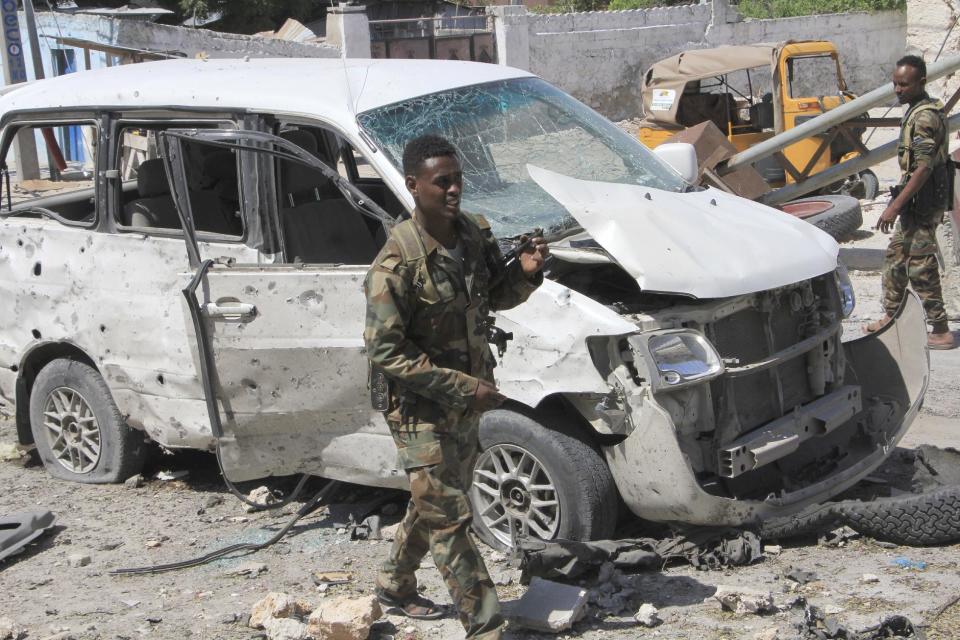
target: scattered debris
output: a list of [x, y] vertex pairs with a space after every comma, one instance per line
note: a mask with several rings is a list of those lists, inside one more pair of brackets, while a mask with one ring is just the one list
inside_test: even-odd
[[326, 640], [367, 640], [372, 624], [382, 616], [382, 611], [376, 596], [370, 595], [358, 598], [345, 596], [324, 601], [309, 617], [307, 622], [308, 630], [312, 636]]
[[753, 636], [753, 640], [780, 640], [781, 638], [779, 631], [779, 629], [775, 627], [771, 627], [763, 630], [757, 633]]
[[142, 487], [144, 483], [144, 477], [140, 474], [136, 474], [131, 476], [124, 481], [124, 485], [128, 488], [138, 488]]
[[89, 565], [91, 561], [91, 557], [87, 554], [79, 553], [74, 553], [67, 556], [68, 566], [76, 568], [83, 567]]
[[880, 580], [877, 575], [873, 574], [865, 573], [867, 574], [863, 574], [860, 581], [866, 584], [876, 583]]
[[378, 540], [382, 539], [381, 521], [379, 515], [370, 515], [358, 524], [354, 523], [351, 516], [351, 521], [347, 527], [349, 534], [351, 540]]
[[519, 540], [518, 545], [522, 555], [521, 566], [523, 570], [521, 582], [525, 584], [533, 576], [555, 580], [571, 580], [607, 562], [612, 562], [617, 568], [634, 570], [659, 569], [672, 560], [682, 560], [699, 569], [712, 569], [748, 565], [762, 558], [760, 539], [752, 532], [729, 529], [701, 529], [664, 539], [644, 538], [587, 542], [561, 540], [550, 542], [525, 538]]
[[634, 617], [637, 622], [643, 626], [652, 628], [662, 623], [662, 619], [658, 616], [659, 610], [651, 604], [647, 603], [643, 603], [640, 607]]
[[245, 503], [243, 507], [245, 512], [250, 513], [257, 511], [269, 505], [274, 504], [280, 501], [271, 491], [267, 486], [261, 486], [252, 490], [247, 496], [247, 500], [256, 504], [260, 508]]
[[739, 615], [748, 614], [758, 614], [776, 611], [772, 592], [725, 585], [718, 585], [716, 593], [712, 596], [720, 605], [722, 609], [729, 610]]
[[617, 570], [613, 564], [608, 562], [602, 565], [596, 579], [594, 588], [590, 589], [588, 601], [604, 612], [609, 615], [619, 615], [631, 607], [633, 598], [638, 594], [630, 585], [630, 579]]
[[762, 547], [763, 554], [777, 556], [782, 553], [782, 545], [766, 545]]
[[800, 569], [792, 566], [789, 571], [784, 574], [785, 577], [801, 585], [817, 580], [818, 578], [816, 574], [812, 572]]
[[161, 540], [155, 539], [148, 539], [145, 543], [146, 548], [159, 548], [162, 544]]
[[222, 624], [233, 624], [239, 621], [241, 617], [238, 613], [227, 613], [220, 616], [217, 620]]
[[383, 540], [393, 541], [393, 540], [400, 525], [400, 523], [396, 523], [385, 527], [381, 527], [380, 533]]
[[823, 535], [818, 539], [818, 544], [825, 546], [840, 547], [844, 546], [848, 541], [856, 539], [860, 537], [859, 533], [853, 529], [847, 526], [842, 526]]
[[886, 618], [879, 624], [867, 628], [860, 632], [859, 636], [859, 640], [881, 640], [889, 638], [914, 638], [917, 640], [923, 640], [927, 636], [907, 618], [901, 615], [894, 615]]
[[26, 637], [26, 630], [9, 617], [0, 617], [0, 640], [20, 640]]
[[508, 586], [514, 583], [514, 574], [510, 571], [502, 571], [494, 573], [491, 577], [493, 583], [497, 586]]
[[154, 478], [163, 482], [168, 482], [185, 478], [190, 475], [188, 470], [180, 470], [174, 471], [160, 470], [154, 476]]
[[346, 584], [353, 580], [353, 573], [342, 571], [316, 571], [311, 574], [312, 580], [317, 587], [327, 587], [335, 585]]
[[913, 560], [903, 556], [899, 556], [890, 561], [892, 564], [901, 568], [922, 571], [927, 568], [927, 562], [920, 560]]
[[48, 511], [37, 511], [16, 513], [9, 516], [0, 517], [0, 560], [19, 552], [27, 545], [53, 526], [56, 521], [56, 516]]
[[265, 563], [249, 561], [250, 562], [245, 562], [233, 568], [226, 571], [224, 575], [231, 576], [245, 576], [248, 578], [255, 578], [262, 573], [267, 571], [268, 567]]
[[224, 503], [223, 497], [218, 495], [208, 496], [202, 503], [204, 509], [208, 509], [213, 507]]
[[284, 593], [276, 592], [271, 592], [252, 606], [249, 626], [256, 629], [264, 629], [267, 621], [272, 618], [297, 618], [309, 615], [313, 609], [312, 605], [304, 601], [296, 599]]
[[306, 624], [294, 618], [269, 618], [264, 621], [263, 627], [267, 634], [268, 640], [310, 640], [312, 637], [309, 632]]
[[517, 626], [553, 633], [567, 630], [585, 614], [589, 596], [585, 589], [535, 577], [531, 581], [528, 589], [520, 599], [511, 604], [510, 608], [504, 607], [506, 617]]
[[16, 464], [25, 465], [29, 459], [29, 453], [23, 450], [18, 444], [12, 443], [0, 443], [0, 461], [18, 463]]
[[120, 602], [129, 608], [133, 608], [139, 605], [141, 601], [137, 600], [121, 600]]

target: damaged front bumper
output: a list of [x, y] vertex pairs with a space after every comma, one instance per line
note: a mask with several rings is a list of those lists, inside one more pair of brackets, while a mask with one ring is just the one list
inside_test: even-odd
[[[624, 440], [603, 450], [625, 503], [638, 516], [649, 520], [707, 525], [742, 526], [789, 514], [838, 494], [867, 475], [886, 458], [909, 427], [921, 407], [930, 376], [924, 313], [919, 299], [911, 292], [892, 321], [882, 331], [843, 344], [846, 367], [843, 384], [816, 400], [796, 408], [782, 417], [748, 432], [717, 449], [717, 471], [708, 482], [704, 473], [695, 469], [681, 442], [676, 417], [653, 393], [638, 393], [628, 401], [632, 429]], [[760, 478], [782, 478], [781, 488], [764, 496], [750, 495], [752, 485], [761, 486]]]

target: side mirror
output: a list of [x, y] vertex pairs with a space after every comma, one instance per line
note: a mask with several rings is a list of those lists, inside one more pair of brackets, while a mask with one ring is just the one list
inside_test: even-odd
[[695, 183], [699, 175], [698, 161], [694, 145], [687, 143], [667, 143], [657, 146], [654, 150], [654, 154], [673, 168], [683, 179], [691, 184]]

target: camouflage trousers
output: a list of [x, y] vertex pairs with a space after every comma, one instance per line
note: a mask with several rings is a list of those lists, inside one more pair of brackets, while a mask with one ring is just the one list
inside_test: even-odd
[[947, 318], [942, 291], [937, 255], [936, 230], [939, 220], [923, 224], [912, 224], [903, 228], [898, 220], [885, 255], [882, 281], [884, 310], [892, 317], [902, 303], [908, 283], [921, 299], [925, 310], [928, 323], [932, 324], [945, 323]]
[[[382, 567], [377, 582], [380, 588], [401, 599], [418, 594], [415, 572], [428, 551], [432, 553], [433, 559], [445, 582], [469, 639], [484, 640], [500, 640], [504, 624], [495, 589], [479, 552], [469, 534], [472, 517], [472, 511], [467, 492], [472, 480], [472, 470], [478, 451], [478, 417], [471, 417], [463, 420], [447, 433], [432, 433], [431, 425], [418, 424], [414, 427], [418, 432], [413, 439], [422, 447], [425, 439], [435, 440], [439, 447], [438, 455], [428, 455], [426, 460], [434, 463], [407, 469], [410, 482], [411, 499], [405, 516], [396, 534], [389, 558]], [[390, 423], [391, 429], [401, 454], [401, 460], [410, 460], [403, 450], [409, 442], [403, 435], [405, 427]]]

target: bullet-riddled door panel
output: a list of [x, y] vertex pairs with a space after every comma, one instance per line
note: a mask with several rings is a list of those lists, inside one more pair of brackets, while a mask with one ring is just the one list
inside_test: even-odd
[[362, 290], [365, 267], [231, 267], [216, 265], [208, 272], [198, 294], [215, 364], [215, 384], [225, 436], [221, 442], [227, 476], [233, 480], [304, 472], [351, 481], [386, 486], [402, 483], [402, 475], [395, 468], [395, 449], [382, 416], [370, 408], [367, 384], [367, 365], [362, 336], [366, 306]]

